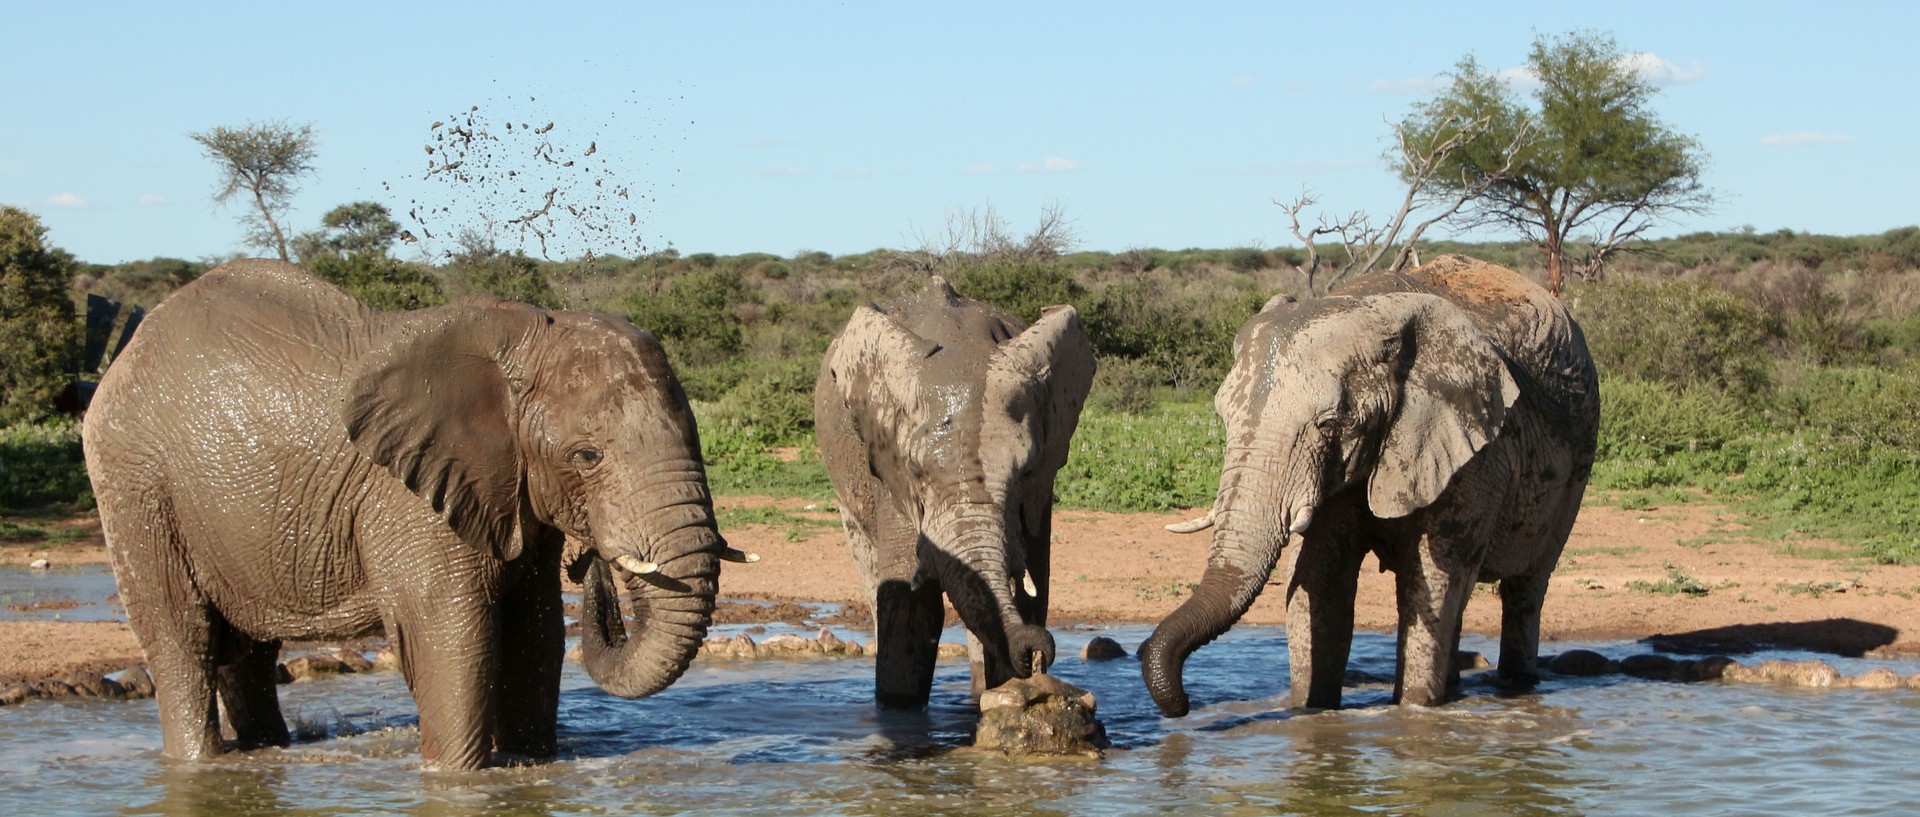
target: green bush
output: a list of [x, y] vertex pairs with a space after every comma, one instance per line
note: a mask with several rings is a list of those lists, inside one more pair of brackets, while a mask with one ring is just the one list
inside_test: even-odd
[[1073, 440], [1071, 457], [1056, 479], [1056, 496], [1061, 507], [1116, 511], [1158, 511], [1211, 506], [1218, 487], [1220, 461], [1223, 457], [1223, 428], [1210, 404], [1195, 402], [1171, 403], [1140, 415], [1114, 414], [1093, 406], [1084, 412]]
[[395, 311], [424, 308], [446, 303], [446, 298], [438, 279], [431, 270], [420, 265], [407, 263], [377, 253], [357, 253], [350, 255], [320, 255], [308, 261], [308, 269], [347, 291], [363, 302], [377, 309]]
[[481, 257], [460, 258], [448, 267], [448, 275], [458, 283], [458, 290], [464, 295], [486, 295], [527, 303], [551, 309], [561, 308], [563, 304], [559, 295], [553, 288], [545, 273], [545, 267], [538, 261], [518, 251]]
[[741, 352], [743, 341], [742, 323], [733, 305], [749, 301], [752, 294], [746, 287], [739, 269], [722, 265], [683, 272], [673, 277], [657, 296], [640, 289], [629, 292], [619, 300], [619, 308], [635, 325], [652, 332], [666, 346], [678, 369], [724, 363]]
[[1077, 305], [1086, 294], [1086, 289], [1075, 280], [1071, 270], [1064, 265], [1046, 261], [1027, 261], [1004, 258], [990, 258], [984, 261], [964, 266], [952, 275], [950, 282], [960, 295], [995, 305], [1030, 324], [1038, 319], [1044, 307], [1058, 304]]
[[44, 244], [45, 229], [32, 213], [13, 207], [0, 207], [0, 427], [36, 419], [51, 413], [54, 399], [72, 380], [70, 373], [78, 369], [82, 331], [66, 289], [78, 266], [68, 254]]
[[1741, 297], [1699, 283], [1621, 278], [1583, 285], [1569, 301], [1569, 307], [1583, 327], [1590, 350], [1602, 375], [1681, 386], [1710, 386], [1742, 398], [1764, 393], [1770, 381], [1769, 333], [1761, 312]]
[[1106, 411], [1119, 414], [1136, 415], [1151, 412], [1157, 405], [1155, 390], [1162, 383], [1162, 375], [1157, 367], [1140, 360], [1123, 358], [1108, 358], [1100, 361], [1091, 389], [1091, 403]]
[[91, 509], [93, 498], [83, 459], [79, 423], [68, 418], [38, 423], [22, 423], [0, 429], [0, 510], [14, 511], [54, 504], [68, 504], [81, 509]]

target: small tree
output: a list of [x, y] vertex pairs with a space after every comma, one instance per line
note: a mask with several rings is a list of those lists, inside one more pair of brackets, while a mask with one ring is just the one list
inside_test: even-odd
[[[1450, 86], [1433, 100], [1418, 104], [1400, 126], [1404, 137], [1423, 144], [1444, 138], [1463, 121], [1484, 122], [1486, 131], [1449, 155], [1425, 184], [1447, 191], [1482, 186], [1452, 221], [1464, 227], [1497, 226], [1515, 229], [1547, 255], [1549, 289], [1560, 292], [1570, 260], [1569, 241], [1585, 241], [1586, 251], [1571, 261], [1580, 276], [1595, 279], [1609, 255], [1668, 215], [1705, 212], [1713, 200], [1699, 180], [1705, 155], [1697, 141], [1669, 130], [1649, 108], [1656, 89], [1607, 35], [1578, 33], [1555, 39], [1536, 38], [1527, 65], [1540, 87], [1533, 94], [1538, 109], [1525, 107], [1506, 80], [1483, 69], [1470, 55], [1457, 64]], [[1401, 164], [1401, 177], [1413, 181], [1414, 167]], [[1511, 135], [1530, 130], [1533, 138], [1516, 140]]]
[[243, 128], [218, 127], [188, 134], [220, 168], [221, 176], [214, 195], [215, 203], [224, 204], [241, 192], [251, 197], [254, 209], [240, 218], [248, 229], [247, 244], [277, 253], [281, 260], [291, 260], [287, 239], [277, 216], [288, 209], [298, 178], [312, 171], [317, 141], [311, 124], [295, 125], [284, 122], [253, 123]]
[[361, 201], [336, 206], [322, 217], [322, 229], [301, 234], [292, 240], [294, 254], [305, 264], [323, 255], [349, 256], [364, 254], [384, 257], [400, 235], [401, 229], [386, 206], [372, 201]]
[[0, 206], [0, 427], [42, 417], [52, 409], [54, 398], [66, 387], [77, 359], [80, 335], [67, 285], [78, 267], [72, 256], [44, 244], [45, 229], [33, 214], [17, 208]]

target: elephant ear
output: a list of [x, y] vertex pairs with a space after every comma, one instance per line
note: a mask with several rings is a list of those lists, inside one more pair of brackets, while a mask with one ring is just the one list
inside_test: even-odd
[[1039, 320], [1020, 334], [997, 347], [988, 364], [988, 390], [1040, 388], [1036, 408], [1042, 415], [1039, 429], [1044, 447], [1038, 466], [1052, 473], [1065, 465], [1069, 452], [1069, 444], [1098, 366], [1089, 339], [1074, 307], [1063, 305], [1045, 307]]
[[1402, 320], [1387, 342], [1388, 363], [1398, 368], [1401, 394], [1398, 410], [1389, 426], [1369, 483], [1368, 498], [1371, 511], [1381, 518], [1397, 518], [1434, 503], [1463, 465], [1499, 434], [1507, 413], [1521, 393], [1502, 355], [1460, 309], [1434, 296], [1403, 294], [1375, 299]]
[[427, 501], [465, 542], [502, 560], [513, 560], [522, 550], [520, 523], [524, 466], [510, 418], [513, 398], [500, 361], [509, 346], [525, 332], [526, 310], [485, 308], [470, 304], [416, 313], [383, 337], [363, 359], [342, 408], [348, 435], [358, 449]]
[[[854, 419], [854, 425], [872, 456], [891, 449], [902, 434], [901, 427], [913, 413], [919, 371], [923, 362], [941, 349], [941, 345], [915, 334], [891, 316], [868, 304], [857, 308], [845, 329], [829, 348], [827, 368], [838, 397], [846, 404]], [[895, 460], [898, 456], [872, 457], [877, 461]]]

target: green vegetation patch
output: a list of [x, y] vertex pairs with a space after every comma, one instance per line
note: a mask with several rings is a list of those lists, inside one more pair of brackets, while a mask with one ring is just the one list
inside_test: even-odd
[[11, 511], [61, 505], [84, 511], [93, 507], [93, 497], [82, 454], [79, 423], [68, 419], [56, 419], [38, 423], [21, 423], [0, 430], [0, 510]]

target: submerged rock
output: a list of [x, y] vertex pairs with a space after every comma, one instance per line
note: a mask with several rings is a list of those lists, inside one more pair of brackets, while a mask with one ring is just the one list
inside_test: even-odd
[[1678, 664], [1673, 658], [1655, 654], [1641, 654], [1628, 657], [1620, 661], [1619, 668], [1622, 673], [1635, 677], [1650, 680], [1667, 680], [1675, 678]]
[[996, 751], [1009, 756], [1071, 756], [1098, 757], [1110, 744], [1103, 726], [1096, 717], [1097, 703], [1092, 693], [1044, 673], [1035, 673], [1029, 678], [1012, 680], [983, 694], [980, 699], [981, 717], [975, 739], [975, 748]]
[[1844, 677], [1830, 664], [1820, 660], [1798, 661], [1772, 659], [1753, 666], [1736, 665], [1728, 668], [1722, 678], [1734, 682], [1761, 683], [1778, 683], [1810, 687], [1832, 687]]
[[1546, 669], [1556, 674], [1578, 676], [1597, 676], [1610, 672], [1611, 664], [1607, 657], [1595, 651], [1583, 649], [1572, 649], [1556, 655], [1546, 662]]
[[1109, 660], [1127, 657], [1128, 653], [1116, 640], [1103, 636], [1097, 636], [1090, 640], [1082, 649], [1080, 655], [1083, 660]]
[[287, 661], [284, 665], [289, 676], [294, 680], [302, 680], [325, 675], [336, 675], [353, 672], [346, 663], [337, 657], [324, 654], [310, 654], [297, 657]]
[[1856, 688], [1869, 689], [1892, 689], [1900, 687], [1903, 683], [1902, 677], [1890, 668], [1880, 667], [1849, 679], [1849, 685]]

